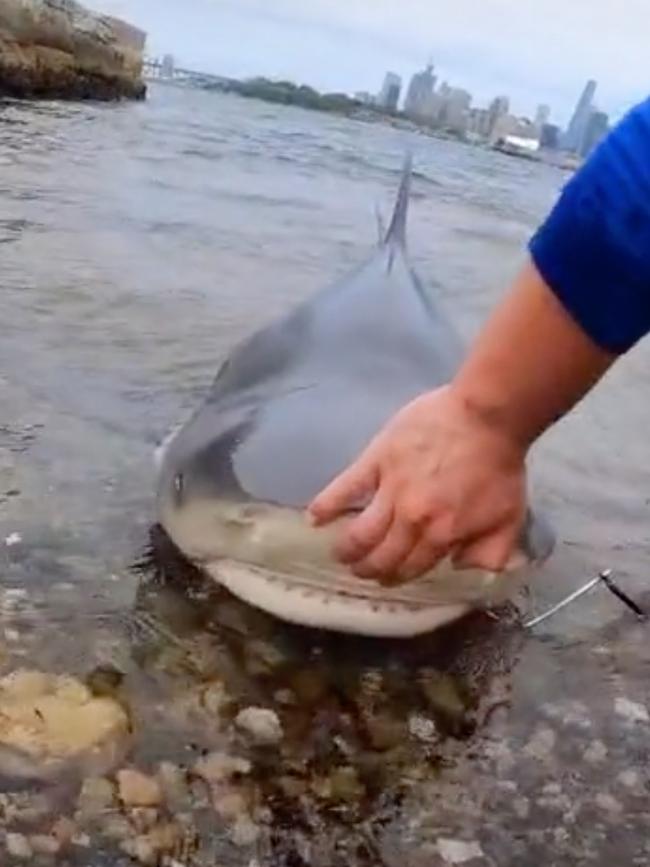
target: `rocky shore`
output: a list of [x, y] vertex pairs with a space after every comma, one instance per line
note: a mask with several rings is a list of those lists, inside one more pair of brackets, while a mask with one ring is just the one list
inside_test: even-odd
[[73, 0], [3, 0], [0, 4], [0, 97], [115, 100], [120, 98], [143, 99], [146, 91], [142, 76], [143, 55], [146, 36], [143, 32], [120, 20], [91, 12]]

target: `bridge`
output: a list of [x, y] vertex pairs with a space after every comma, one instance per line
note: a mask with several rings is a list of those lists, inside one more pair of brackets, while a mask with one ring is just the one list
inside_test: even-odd
[[204, 86], [208, 85], [225, 89], [230, 85], [231, 79], [225, 77], [203, 72], [181, 68], [176, 66], [174, 59], [171, 55], [165, 55], [162, 59], [145, 57], [143, 65], [143, 75], [147, 80], [191, 86]]

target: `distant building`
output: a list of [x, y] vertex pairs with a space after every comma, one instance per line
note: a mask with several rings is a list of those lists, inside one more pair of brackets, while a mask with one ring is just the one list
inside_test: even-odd
[[377, 100], [377, 105], [382, 108], [391, 111], [397, 110], [401, 93], [402, 83], [401, 77], [395, 73], [391, 72], [387, 72], [384, 81], [383, 86]]
[[607, 134], [609, 130], [609, 117], [607, 113], [593, 109], [588, 120], [585, 131], [579, 151], [580, 155], [584, 157], [588, 157], [598, 144]]
[[597, 82], [593, 80], [589, 80], [584, 89], [577, 104], [569, 125], [562, 142], [564, 148], [569, 151], [576, 153], [581, 152], [586, 132], [593, 110], [593, 102], [597, 87]]
[[559, 127], [557, 125], [546, 123], [540, 128], [540, 143], [541, 147], [547, 150], [558, 150], [560, 145], [561, 132]]
[[493, 140], [495, 132], [495, 127], [503, 117], [509, 115], [510, 105], [508, 97], [504, 96], [498, 96], [493, 100], [488, 109], [487, 137]]
[[468, 131], [472, 98], [471, 93], [459, 88], [452, 88], [444, 84], [439, 95], [443, 101], [442, 108], [438, 117], [438, 121], [443, 128], [460, 135], [466, 135]]
[[376, 97], [368, 92], [358, 92], [354, 94], [354, 99], [364, 105], [370, 106], [375, 104], [376, 100]]
[[487, 139], [489, 136], [489, 125], [490, 117], [488, 109], [474, 108], [470, 110], [468, 120], [468, 134], [477, 139]]
[[540, 104], [537, 109], [535, 119], [535, 125], [540, 132], [542, 128], [549, 123], [550, 116], [551, 110], [549, 106], [544, 104]]
[[161, 66], [161, 76], [164, 78], [173, 78], [175, 70], [175, 60], [172, 54], [166, 54], [163, 58]]
[[409, 116], [418, 119], [431, 119], [430, 116], [432, 105], [432, 98], [434, 91], [436, 82], [436, 78], [433, 73], [433, 64], [428, 64], [424, 71], [415, 74], [412, 78], [407, 92], [404, 109], [405, 113]]

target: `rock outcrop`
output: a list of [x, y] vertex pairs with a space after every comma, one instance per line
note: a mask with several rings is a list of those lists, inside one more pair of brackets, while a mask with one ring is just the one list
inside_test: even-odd
[[0, 0], [0, 96], [28, 98], [99, 99], [144, 98], [146, 89], [141, 77], [146, 34], [121, 20], [91, 12], [73, 0]]

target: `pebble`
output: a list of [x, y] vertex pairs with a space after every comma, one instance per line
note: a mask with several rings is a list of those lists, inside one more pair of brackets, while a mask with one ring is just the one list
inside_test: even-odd
[[409, 718], [408, 724], [409, 734], [416, 739], [424, 743], [431, 743], [435, 742], [437, 733], [435, 723], [429, 718], [419, 715], [414, 715]]
[[524, 797], [519, 797], [514, 800], [512, 804], [515, 815], [520, 819], [528, 819], [530, 812], [530, 802], [528, 798]]
[[608, 754], [607, 748], [603, 742], [599, 740], [594, 740], [585, 751], [583, 756], [585, 761], [591, 764], [597, 764], [603, 762], [606, 758]]
[[278, 744], [283, 738], [283, 729], [278, 716], [273, 710], [257, 707], [250, 707], [240, 711], [235, 720], [236, 727], [250, 736], [255, 744], [269, 746]]
[[480, 845], [476, 842], [466, 842], [452, 839], [442, 838], [437, 839], [437, 848], [439, 853], [443, 860], [450, 864], [462, 864], [472, 860], [483, 857], [483, 852]]
[[117, 773], [118, 788], [120, 800], [127, 806], [150, 807], [158, 806], [162, 799], [162, 793], [160, 785], [156, 779], [133, 769], [123, 769]]
[[30, 835], [29, 842], [32, 849], [35, 853], [47, 855], [54, 855], [58, 854], [62, 847], [61, 842], [54, 835], [42, 834]]
[[617, 801], [611, 794], [604, 792], [596, 794], [595, 802], [600, 808], [610, 813], [616, 814], [620, 814], [623, 812], [623, 808], [619, 801]]
[[214, 806], [215, 810], [220, 817], [226, 821], [233, 821], [237, 819], [241, 816], [247, 814], [247, 802], [243, 795], [234, 791], [215, 800]]
[[634, 702], [624, 697], [618, 697], [615, 701], [615, 709], [616, 713], [625, 718], [632, 723], [641, 722], [645, 723], [650, 722], [650, 716], [646, 707], [640, 703]]
[[143, 834], [150, 831], [156, 824], [158, 820], [158, 809], [149, 807], [137, 807], [129, 811], [129, 816], [131, 823], [137, 834]]
[[250, 773], [252, 767], [249, 760], [219, 752], [214, 752], [197, 760], [194, 766], [194, 773], [208, 783], [213, 784], [226, 781], [237, 775], [245, 775]]
[[168, 807], [174, 811], [179, 811], [189, 807], [191, 802], [189, 788], [187, 782], [185, 771], [176, 765], [170, 762], [162, 762], [159, 766], [157, 774], [157, 778], [159, 782], [163, 793], [164, 799]]
[[121, 850], [131, 858], [141, 864], [155, 866], [159, 860], [159, 854], [155, 847], [154, 843], [146, 836], [141, 836], [126, 840], [121, 845]]
[[557, 738], [555, 732], [549, 727], [541, 726], [536, 729], [531, 738], [525, 746], [523, 752], [528, 756], [540, 760], [546, 759], [551, 753], [556, 743]]
[[63, 847], [72, 841], [77, 831], [75, 823], [70, 819], [66, 817], [61, 817], [52, 825], [51, 834]]
[[7, 852], [13, 857], [19, 859], [31, 859], [34, 853], [28, 840], [23, 834], [15, 833], [7, 833], [5, 839]]
[[641, 780], [639, 773], [633, 769], [629, 769], [618, 774], [618, 780], [620, 784], [628, 788], [638, 788], [640, 784]]
[[95, 817], [112, 808], [115, 804], [115, 790], [113, 785], [108, 779], [101, 777], [93, 777], [85, 780], [82, 786], [77, 805], [80, 812], [87, 817]]
[[233, 826], [229, 835], [232, 842], [237, 846], [244, 847], [253, 845], [259, 838], [261, 830], [252, 820], [249, 816], [244, 815], [239, 817]]

